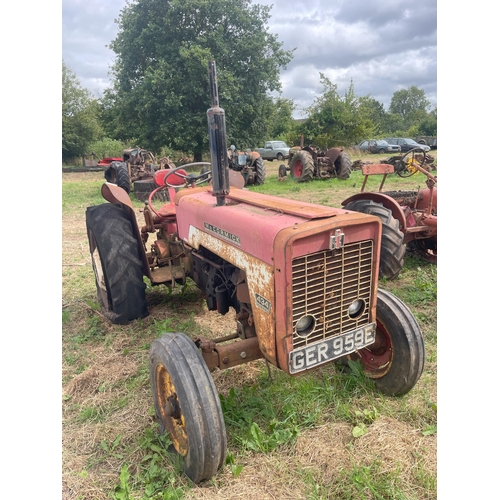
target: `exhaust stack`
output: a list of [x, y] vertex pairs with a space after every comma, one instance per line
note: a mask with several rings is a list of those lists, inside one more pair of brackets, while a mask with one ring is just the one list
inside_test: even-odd
[[207, 111], [207, 113], [212, 177], [213, 195], [217, 197], [217, 205], [221, 206], [225, 205], [225, 196], [229, 194], [229, 172], [227, 150], [226, 130], [225, 123], [225, 112], [219, 105], [215, 61], [209, 61], [208, 65], [211, 102], [211, 107]]

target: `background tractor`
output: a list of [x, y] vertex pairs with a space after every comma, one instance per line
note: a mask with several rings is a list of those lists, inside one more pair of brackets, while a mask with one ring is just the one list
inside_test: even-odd
[[211, 107], [207, 112], [210, 153], [210, 171], [190, 173], [189, 169], [207, 165], [199, 163], [156, 171], [154, 178], [159, 190], [170, 190], [169, 202], [158, 208], [152, 203], [153, 191], [143, 210], [144, 222], [139, 226], [132, 203], [126, 191], [107, 181], [100, 190], [107, 203], [87, 208], [86, 220], [90, 251], [99, 302], [104, 315], [114, 323], [125, 324], [148, 315], [144, 276], [155, 286], [177, 287], [191, 280], [205, 293], [207, 309], [221, 314], [234, 313], [235, 329], [233, 334], [218, 338], [190, 337], [182, 332], [165, 333], [151, 343], [149, 374], [156, 416], [160, 432], [167, 432], [184, 471], [196, 483], [210, 479], [225, 462], [227, 440], [220, 400], [210, 372], [216, 369], [226, 369], [261, 358], [293, 377], [337, 360], [359, 360], [366, 374], [384, 394], [403, 395], [415, 386], [423, 370], [425, 355], [423, 336], [416, 319], [405, 304], [390, 293], [378, 287], [381, 229], [380, 219], [371, 215], [261, 194], [232, 185], [228, 161], [224, 110], [219, 107], [214, 61], [209, 61]]
[[[416, 148], [407, 153], [396, 162], [396, 167], [391, 164], [370, 164], [362, 167], [362, 172], [365, 177], [360, 193], [353, 195], [341, 203], [348, 210], [353, 210], [379, 217], [382, 223], [382, 242], [380, 266], [380, 276], [384, 276], [389, 279], [395, 278], [403, 267], [405, 254], [407, 250], [419, 257], [431, 262], [437, 262], [437, 176], [431, 174], [428, 170], [426, 155], [425, 151]], [[427, 177], [425, 189], [419, 189], [415, 191], [382, 191], [386, 177], [396, 171], [397, 175], [404, 177], [409, 177], [420, 171]], [[382, 179], [377, 192], [369, 192], [365, 191], [367, 180], [370, 175], [382, 175]]]
[[284, 178], [289, 170], [291, 177], [300, 182], [306, 182], [316, 178], [320, 179], [337, 178], [344, 180], [349, 178], [351, 171], [351, 160], [343, 148], [330, 148], [326, 152], [314, 146], [308, 146], [299, 148], [291, 148], [288, 166], [281, 164], [278, 170], [279, 178]]
[[[122, 159], [118, 158], [104, 158], [99, 164], [108, 165], [104, 172], [104, 176], [107, 181], [116, 184], [128, 193], [133, 189], [134, 194], [138, 200], [143, 201], [147, 200], [151, 191], [157, 187], [153, 180], [154, 174], [157, 170], [175, 168], [175, 164], [167, 157], [161, 158], [157, 164], [153, 152], [137, 147], [135, 148], [129, 148], [124, 150]], [[157, 200], [166, 201], [167, 192], [159, 192], [155, 198]]]
[[244, 177], [244, 185], [260, 185], [265, 183], [266, 171], [264, 161], [258, 152], [249, 150], [245, 152], [237, 151], [234, 145], [231, 145], [227, 152], [228, 156], [228, 168], [239, 173]]

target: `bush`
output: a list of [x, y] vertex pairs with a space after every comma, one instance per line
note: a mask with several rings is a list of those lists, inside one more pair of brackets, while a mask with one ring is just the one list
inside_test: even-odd
[[123, 149], [126, 149], [126, 146], [120, 141], [109, 138], [103, 138], [103, 139], [93, 142], [88, 145], [88, 154], [94, 153], [98, 160], [107, 157], [122, 157]]

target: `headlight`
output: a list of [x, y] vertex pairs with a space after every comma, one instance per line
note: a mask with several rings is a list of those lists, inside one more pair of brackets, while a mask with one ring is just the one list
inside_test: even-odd
[[365, 309], [365, 304], [364, 300], [360, 299], [357, 299], [350, 305], [348, 309], [348, 313], [349, 317], [353, 319], [358, 317], [362, 314]]
[[302, 337], [307, 337], [314, 330], [315, 322], [315, 318], [311, 315], [306, 315], [301, 318], [296, 324], [295, 328], [298, 335]]

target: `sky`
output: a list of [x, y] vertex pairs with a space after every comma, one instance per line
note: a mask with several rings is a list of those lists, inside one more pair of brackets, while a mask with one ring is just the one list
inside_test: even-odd
[[[295, 49], [293, 59], [281, 73], [282, 97], [293, 99], [297, 107], [294, 116], [298, 118], [305, 116], [304, 111], [322, 92], [320, 73], [328, 77], [342, 95], [353, 81], [355, 95], [360, 96], [369, 95], [382, 103], [387, 111], [395, 91], [415, 86], [423, 90], [433, 109], [437, 104], [437, 0], [336, 0], [262, 0], [253, 2], [272, 6], [268, 30], [277, 35], [285, 50]], [[98, 97], [110, 83], [108, 72], [114, 60], [114, 52], [107, 47], [117, 34], [117, 20], [127, 0], [62, 0], [62, 57], [65, 63], [76, 75], [82, 85]]]

